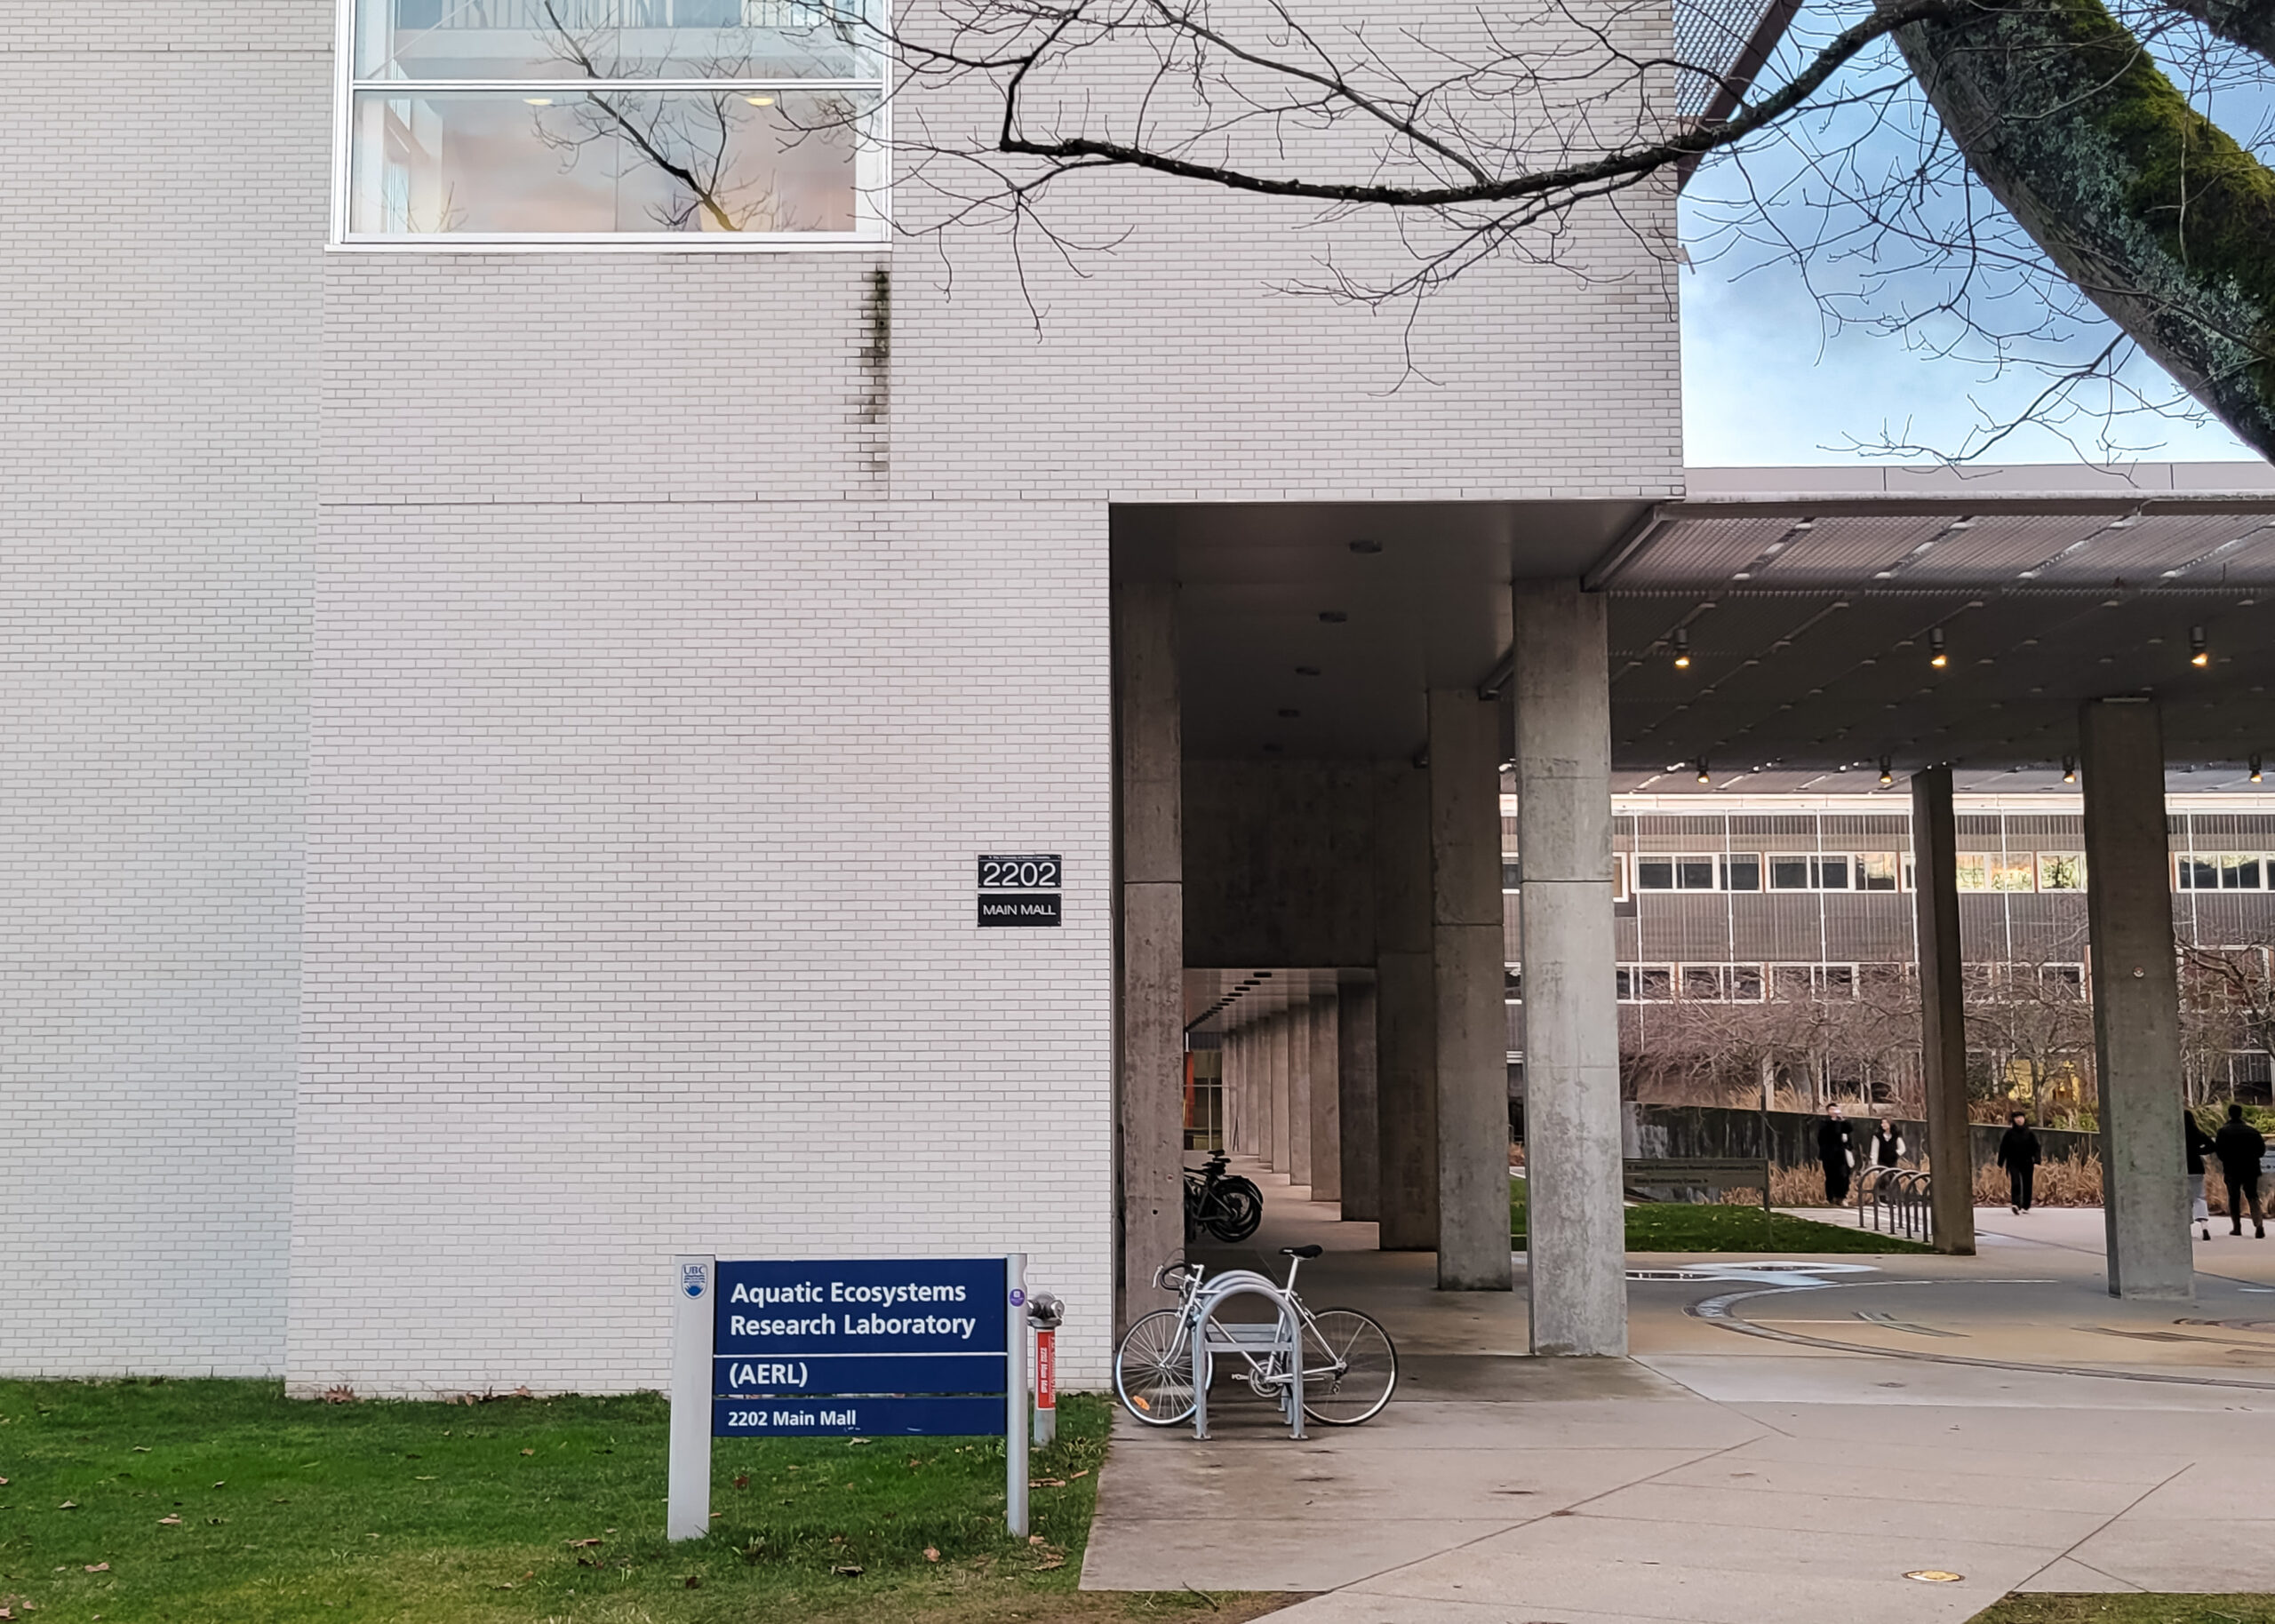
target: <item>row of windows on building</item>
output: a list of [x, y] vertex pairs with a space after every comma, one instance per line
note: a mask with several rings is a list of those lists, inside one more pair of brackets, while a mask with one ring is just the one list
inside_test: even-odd
[[[1912, 967], [1899, 962], [1799, 964], [1626, 964], [1616, 967], [1618, 999], [1627, 1003], [1802, 1001], [1853, 999], [1877, 991], [1900, 991], [1913, 978]], [[2085, 966], [2072, 962], [2008, 967], [2009, 973], [2033, 976], [2040, 991], [2048, 996], [2085, 997]], [[1989, 967], [1969, 966], [1971, 982], [1982, 984]], [[1521, 993], [1521, 975], [1512, 972], [1509, 983]]]
[[[1893, 892], [1915, 888], [1912, 858], [1894, 853], [1798, 854], [1619, 854], [1616, 856], [1615, 895], [1623, 902], [1640, 893], [1692, 892]], [[2082, 892], [2087, 885], [2086, 857], [2076, 852], [1962, 854], [1957, 858], [1958, 890], [1978, 893]], [[2173, 859], [2173, 887], [2181, 891], [2275, 891], [2275, 855], [2223, 853], [2176, 855]], [[1522, 869], [1515, 857], [1504, 857], [1504, 889], [1518, 890]]]

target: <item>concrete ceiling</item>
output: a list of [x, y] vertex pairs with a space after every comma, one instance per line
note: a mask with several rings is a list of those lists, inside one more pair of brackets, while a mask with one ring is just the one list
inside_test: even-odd
[[[2203, 787], [2240, 785], [2244, 760], [2275, 746], [2275, 471], [2257, 463], [1974, 470], [1828, 469], [1692, 470], [1688, 497], [1673, 502], [1289, 505], [1116, 507], [1114, 521], [1115, 576], [1180, 581], [1186, 752], [1196, 757], [1402, 758], [1422, 745], [1425, 689], [1482, 682], [1508, 652], [1507, 582], [1519, 576], [1580, 577], [1609, 594], [1616, 787], [1668, 792], [1693, 786], [1702, 760], [1717, 787], [1851, 789], [1856, 773], [1952, 760], [1986, 788], [2057, 787], [2082, 700], [2150, 691], [2163, 702], [2169, 756]], [[1672, 666], [1676, 631], [1689, 641], [1690, 667]], [[2195, 628], [2206, 638], [2208, 665], [2189, 663]], [[1947, 665], [1928, 664], [1939, 632]]]

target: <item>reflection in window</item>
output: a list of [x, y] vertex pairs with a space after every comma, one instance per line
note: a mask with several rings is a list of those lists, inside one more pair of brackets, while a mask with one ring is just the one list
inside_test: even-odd
[[1810, 859], [1806, 856], [1780, 856], [1768, 858], [1772, 889], [1810, 889]]
[[2039, 855], [2039, 888], [2044, 891], [2081, 891], [2086, 886], [2084, 856], [2079, 854], [2044, 853]]
[[1897, 888], [1897, 859], [1894, 854], [1864, 854], [1856, 857], [1857, 888], [1871, 891], [1895, 891]]
[[2219, 860], [2219, 885], [2222, 889], [2261, 889], [2262, 864], [2258, 857], [2223, 856]]
[[1758, 965], [1736, 965], [1729, 968], [1729, 997], [1735, 1001], [1761, 1001], [1764, 996], [1764, 979], [1761, 967]]
[[1673, 997], [1673, 979], [1672, 967], [1663, 966], [1646, 966], [1638, 967], [1636, 983], [1637, 997], [1640, 1001], [1671, 1001]]
[[642, 236], [666, 239], [850, 241], [882, 238], [885, 164], [880, 123], [886, 78], [874, 28], [847, 9], [756, 0], [356, 0], [356, 42], [344, 230], [349, 240]]
[[1722, 972], [1719, 966], [1684, 966], [1682, 969], [1682, 996], [1687, 1001], [1721, 1001], [1723, 995]]
[[1761, 860], [1759, 855], [1734, 855], [1722, 859], [1724, 889], [1735, 892], [1753, 892], [1761, 890]]
[[1989, 889], [1997, 892], [2016, 893], [2032, 891], [2035, 888], [2035, 865], [2031, 854], [2015, 855], [2000, 854], [1988, 856]]
[[2216, 889], [2219, 886], [2219, 872], [2216, 862], [2213, 859], [2182, 856], [2176, 861], [2177, 888], [2187, 890], [2201, 890]]

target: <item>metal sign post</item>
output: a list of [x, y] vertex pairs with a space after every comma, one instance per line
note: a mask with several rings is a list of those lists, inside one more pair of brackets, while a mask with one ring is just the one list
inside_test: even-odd
[[711, 1439], [714, 1437], [986, 1436], [1002, 1429], [1006, 1447], [1007, 1522], [1022, 1536], [1028, 1528], [1028, 1450], [1025, 1254], [987, 1259], [868, 1259], [826, 1262], [674, 1260], [675, 1314], [667, 1534], [673, 1540], [703, 1536], [710, 1520]]

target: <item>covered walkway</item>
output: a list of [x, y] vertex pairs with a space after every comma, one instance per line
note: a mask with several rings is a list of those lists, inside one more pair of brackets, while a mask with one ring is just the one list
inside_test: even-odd
[[[1418, 1624], [1422, 1620], [1919, 1620], [1965, 1619], [2008, 1590], [2275, 1590], [2275, 1242], [2200, 1242], [2193, 1305], [2112, 1300], [2091, 1212], [1978, 1213], [1979, 1255], [1766, 1259], [1691, 1254], [1628, 1257], [1632, 1359], [1527, 1359], [1526, 1294], [1440, 1292], [1427, 1255], [1375, 1251], [1372, 1224], [1338, 1222], [1335, 1208], [1251, 1165], [1267, 1196], [1267, 1222], [1249, 1247], [1198, 1254], [1213, 1264], [1285, 1267], [1277, 1246], [1316, 1242], [1330, 1249], [1298, 1278], [1308, 1302], [1363, 1308], [1391, 1328], [1405, 1365], [1398, 1399], [1373, 1423], [1291, 1443], [1264, 1402], [1225, 1395], [1210, 1442], [1119, 1422], [1082, 1582], [1091, 1588], [1323, 1590], [1284, 1614], [1293, 1624]], [[1905, 1577], [1929, 1571], [1961, 1574], [1948, 1583]]]

